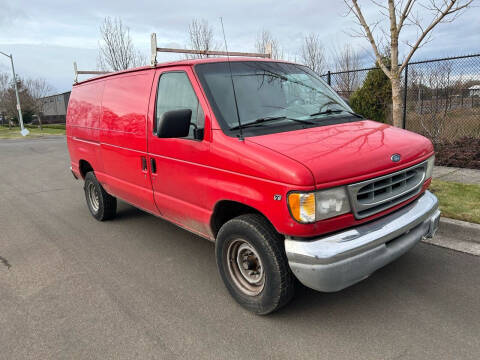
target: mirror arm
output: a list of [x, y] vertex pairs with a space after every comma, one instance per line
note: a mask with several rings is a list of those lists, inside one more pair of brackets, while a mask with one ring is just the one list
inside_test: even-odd
[[193, 136], [195, 140], [203, 140], [204, 134], [204, 129], [202, 128], [203, 129], [198, 128], [197, 124], [196, 124], [192, 122], [189, 125], [194, 127]]
[[204, 134], [204, 129], [198, 129], [197, 126], [194, 130], [193, 135], [194, 135], [194, 139], [197, 140], [203, 140]]

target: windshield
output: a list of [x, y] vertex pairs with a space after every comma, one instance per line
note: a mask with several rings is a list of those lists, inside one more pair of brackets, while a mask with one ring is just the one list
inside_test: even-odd
[[306, 67], [300, 65], [265, 61], [231, 61], [231, 67], [238, 108], [238, 118], [228, 62], [198, 64], [195, 68], [219, 122], [225, 132], [238, 129], [239, 119], [242, 126], [249, 125], [267, 127], [283, 125], [294, 126], [321, 125], [322, 121], [336, 117], [352, 117], [350, 108], [341, 97], [336, 94], [329, 86], [314, 73]]

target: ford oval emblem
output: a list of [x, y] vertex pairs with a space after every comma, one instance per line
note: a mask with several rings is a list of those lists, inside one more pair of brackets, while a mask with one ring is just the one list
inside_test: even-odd
[[391, 156], [391, 160], [394, 162], [399, 162], [401, 158], [400, 154], [396, 154], [398, 153], [394, 154]]

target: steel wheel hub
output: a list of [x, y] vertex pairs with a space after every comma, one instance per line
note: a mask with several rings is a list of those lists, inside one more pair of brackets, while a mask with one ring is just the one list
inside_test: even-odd
[[99, 195], [96, 187], [94, 183], [89, 183], [87, 187], [87, 192], [89, 201], [93, 211], [98, 213], [99, 207], [99, 203], [100, 203], [99, 199]]
[[263, 290], [265, 282], [265, 275], [263, 265], [257, 252], [251, 244], [242, 239], [235, 239], [230, 245], [228, 249], [228, 266], [231, 277], [238, 288], [248, 295], [252, 296], [257, 295]]

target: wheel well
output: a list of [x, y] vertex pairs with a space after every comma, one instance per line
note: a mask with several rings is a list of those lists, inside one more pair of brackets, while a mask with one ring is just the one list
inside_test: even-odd
[[85, 178], [86, 174], [91, 171], [93, 171], [93, 167], [88, 162], [84, 160], [80, 160], [79, 165], [79, 170], [82, 177], [83, 178]]
[[211, 218], [210, 225], [213, 234], [215, 238], [223, 224], [232, 219], [240, 215], [253, 213], [258, 214], [265, 218], [268, 222], [269, 221], [263, 214], [254, 208], [244, 204], [234, 201], [226, 200], [222, 200], [216, 204], [214, 211]]

